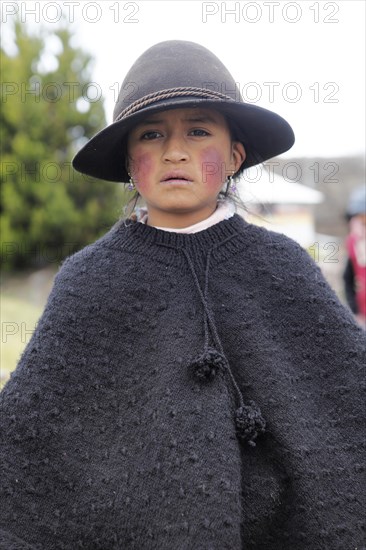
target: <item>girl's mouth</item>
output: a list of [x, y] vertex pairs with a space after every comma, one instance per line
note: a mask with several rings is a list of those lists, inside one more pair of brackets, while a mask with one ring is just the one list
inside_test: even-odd
[[177, 171], [172, 171], [164, 175], [161, 180], [161, 183], [180, 184], [187, 184], [192, 183], [190, 176], [186, 173], [180, 170], [175, 170]]

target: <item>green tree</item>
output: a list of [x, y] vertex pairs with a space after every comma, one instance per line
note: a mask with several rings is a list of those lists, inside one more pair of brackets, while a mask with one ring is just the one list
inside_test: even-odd
[[[91, 56], [80, 49], [71, 45], [72, 34], [63, 26], [51, 33], [45, 30], [36, 37], [20, 21], [14, 21], [14, 32], [16, 51], [15, 56], [1, 48], [2, 91], [0, 120], [2, 157], [0, 174], [1, 194], [0, 227], [1, 231], [1, 260], [6, 269], [33, 267], [60, 261], [64, 257], [94, 240], [108, 229], [120, 216], [126, 197], [122, 186], [111, 182], [104, 182], [76, 173], [71, 166], [71, 159], [83, 143], [105, 125], [104, 105], [91, 83]], [[50, 55], [48, 46], [50, 39], [58, 48], [58, 53]]]

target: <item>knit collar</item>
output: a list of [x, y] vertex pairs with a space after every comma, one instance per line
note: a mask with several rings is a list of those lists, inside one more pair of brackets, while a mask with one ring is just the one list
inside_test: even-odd
[[[250, 240], [258, 240], [258, 235], [249, 230], [254, 227], [237, 214], [233, 215], [230, 219], [221, 221], [205, 230], [192, 234], [183, 234], [164, 231], [132, 220], [121, 220], [115, 224], [110, 231], [99, 240], [100, 245], [116, 251], [138, 254], [165, 265], [186, 269], [186, 262], [180, 250], [184, 248], [194, 260], [197, 268], [204, 267], [205, 260], [208, 250], [212, 249], [212, 258], [217, 264], [228, 259], [245, 248]], [[225, 246], [219, 246], [224, 241], [226, 242]]]
[[[156, 260], [168, 264], [175, 263], [174, 258], [182, 258], [181, 254], [176, 255], [176, 250], [185, 248], [193, 258], [197, 256], [198, 262], [209, 249], [214, 248], [213, 257], [219, 261], [228, 257], [242, 249], [246, 242], [248, 229], [253, 226], [247, 222], [238, 214], [234, 214], [230, 219], [222, 221], [202, 231], [192, 234], [169, 232], [130, 220], [121, 220], [100, 240], [101, 244], [114, 249], [142, 254]], [[226, 240], [232, 237], [225, 246], [219, 246], [222, 241]]]

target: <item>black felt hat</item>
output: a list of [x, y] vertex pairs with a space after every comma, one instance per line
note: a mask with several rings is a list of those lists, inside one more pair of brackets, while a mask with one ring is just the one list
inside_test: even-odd
[[146, 50], [135, 62], [123, 81], [113, 115], [113, 122], [97, 134], [78, 152], [73, 160], [73, 165], [76, 170], [94, 177], [112, 181], [127, 182], [129, 178], [126, 169], [126, 143], [128, 132], [139, 122], [153, 112], [175, 108], [199, 106], [215, 108], [226, 116], [235, 139], [243, 143], [247, 155], [241, 169], [258, 164], [290, 149], [294, 142], [294, 135], [291, 127], [283, 118], [269, 110], [244, 102], [237, 85], [228, 70], [214, 54], [199, 44], [187, 41], [173, 40], [159, 43]]

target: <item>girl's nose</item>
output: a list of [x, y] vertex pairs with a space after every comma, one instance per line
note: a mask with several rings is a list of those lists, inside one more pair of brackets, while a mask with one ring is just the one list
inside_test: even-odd
[[166, 142], [166, 146], [163, 155], [164, 161], [177, 162], [183, 162], [188, 160], [189, 156], [184, 139], [176, 136], [171, 136], [173, 137], [168, 138]]

